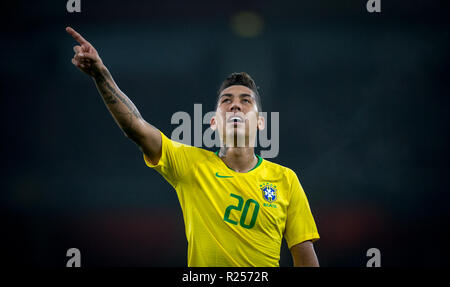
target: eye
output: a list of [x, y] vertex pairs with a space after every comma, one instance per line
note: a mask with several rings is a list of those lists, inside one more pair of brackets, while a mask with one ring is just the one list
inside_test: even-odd
[[243, 99], [243, 102], [250, 103], [251, 103], [250, 100], [246, 99]]
[[223, 100], [222, 103], [229, 102], [230, 100], [231, 99], [227, 98]]

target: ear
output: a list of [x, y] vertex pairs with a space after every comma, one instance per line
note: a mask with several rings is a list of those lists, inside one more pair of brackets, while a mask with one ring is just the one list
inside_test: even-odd
[[210, 121], [210, 125], [211, 129], [215, 131], [217, 128], [216, 116], [213, 116]]
[[262, 116], [258, 116], [258, 120], [257, 125], [258, 130], [264, 130], [265, 128], [265, 118]]

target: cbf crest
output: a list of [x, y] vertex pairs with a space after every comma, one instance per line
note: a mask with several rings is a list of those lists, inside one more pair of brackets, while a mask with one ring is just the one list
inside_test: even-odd
[[270, 203], [276, 201], [277, 197], [277, 190], [276, 186], [270, 183], [266, 182], [260, 185], [260, 189], [262, 192], [263, 198]]

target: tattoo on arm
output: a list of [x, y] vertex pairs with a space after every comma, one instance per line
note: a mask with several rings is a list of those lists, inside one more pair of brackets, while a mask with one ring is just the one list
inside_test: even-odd
[[118, 89], [113, 80], [111, 75], [108, 70], [105, 68], [99, 71], [95, 77], [95, 81], [99, 91], [105, 103], [115, 119], [119, 125], [127, 135], [132, 136], [134, 133], [133, 128], [133, 124], [136, 119], [143, 119], [136, 107], [129, 98]]

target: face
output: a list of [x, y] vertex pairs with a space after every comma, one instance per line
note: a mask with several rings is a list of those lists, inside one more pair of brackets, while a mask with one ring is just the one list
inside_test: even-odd
[[240, 147], [247, 146], [254, 146], [257, 129], [264, 129], [264, 118], [259, 116], [255, 95], [253, 91], [247, 87], [240, 85], [235, 85], [227, 88], [222, 91], [219, 98], [215, 115], [211, 120], [211, 128], [214, 130], [218, 130], [221, 141], [226, 146], [236, 146]]

